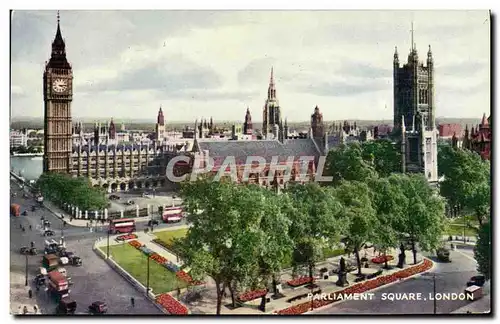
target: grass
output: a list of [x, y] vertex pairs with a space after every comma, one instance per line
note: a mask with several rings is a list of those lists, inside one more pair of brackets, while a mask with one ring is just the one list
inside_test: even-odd
[[159, 239], [170, 245], [172, 243], [173, 239], [178, 238], [185, 237], [187, 233], [188, 229], [189, 228], [182, 228], [184, 229], [170, 230], [160, 231], [158, 232], [154, 232], [154, 235]]
[[[460, 236], [464, 235], [464, 227], [459, 225], [450, 224], [447, 229], [445, 233], [446, 233], [446, 235], [456, 236]], [[476, 236], [477, 234], [477, 230], [472, 228], [467, 227], [465, 230], [465, 236]]]
[[[470, 224], [472, 226], [479, 226], [479, 223], [476, 217], [472, 216], [466, 216], [466, 224]], [[464, 218], [465, 217], [461, 216], [452, 220], [451, 220], [450, 224], [456, 225], [459, 226], [463, 226], [464, 222]]]
[[[116, 262], [131, 275], [146, 287], [147, 281], [147, 262], [146, 255], [136, 249], [128, 244], [125, 244], [118, 245], [110, 245], [110, 253], [115, 262]], [[149, 267], [150, 271], [149, 282], [150, 286], [155, 294], [163, 293], [172, 291], [178, 288], [186, 288], [188, 284], [181, 280], [178, 280], [174, 273], [159, 265], [154, 260], [149, 260]]]

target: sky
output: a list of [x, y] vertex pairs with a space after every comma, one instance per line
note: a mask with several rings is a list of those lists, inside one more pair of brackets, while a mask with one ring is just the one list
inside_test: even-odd
[[[392, 65], [394, 50], [397, 45], [401, 63], [405, 62], [411, 45], [410, 30], [414, 21], [414, 38], [420, 59], [425, 61], [429, 44], [432, 48], [435, 68], [435, 95], [436, 117], [479, 118], [490, 110], [490, 27], [489, 12], [477, 11], [61, 11], [61, 31], [66, 43], [67, 58], [72, 65], [74, 78], [72, 112], [73, 120], [94, 118], [107, 119], [113, 117], [115, 121], [135, 119], [155, 121], [159, 106], [164, 111], [165, 121], [192, 121], [213, 116], [214, 120], [244, 120], [246, 109], [250, 108], [253, 120], [260, 123], [272, 66], [274, 70], [277, 93], [283, 116], [292, 122], [308, 121], [317, 105], [326, 120], [360, 119], [365, 120], [392, 119], [393, 105]], [[51, 45], [57, 28], [56, 11], [14, 11], [11, 22], [11, 117], [43, 117], [42, 77], [45, 63], [50, 57]]]

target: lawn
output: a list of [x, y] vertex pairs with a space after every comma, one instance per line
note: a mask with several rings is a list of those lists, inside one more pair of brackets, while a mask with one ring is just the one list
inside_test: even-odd
[[[464, 228], [462, 224], [462, 226], [451, 224], [448, 227], [448, 228], [445, 233], [447, 234], [445, 235], [460, 236], [464, 235]], [[476, 236], [477, 234], [477, 230], [468, 227], [465, 229], [465, 236]]]
[[154, 234], [157, 238], [162, 240], [163, 241], [168, 244], [172, 244], [171, 243], [174, 238], [178, 238], [185, 237], [187, 233], [188, 229], [189, 228], [181, 228], [183, 229], [172, 230], [168, 230], [156, 232], [154, 232]]
[[[479, 226], [479, 223], [476, 217], [472, 216], [468, 215], [470, 216], [466, 216], [466, 224], [468, 224], [472, 226]], [[450, 224], [458, 225], [463, 226], [464, 222], [464, 216], [460, 216], [451, 220]]]
[[[143, 285], [146, 286], [147, 282], [147, 260], [146, 255], [136, 249], [128, 244], [110, 245], [110, 253], [115, 262], [116, 262]], [[159, 265], [154, 260], [149, 260], [150, 272], [149, 280], [150, 286], [155, 294], [173, 291], [179, 287], [182, 288], [186, 287], [187, 285], [184, 281], [178, 280], [174, 273]]]

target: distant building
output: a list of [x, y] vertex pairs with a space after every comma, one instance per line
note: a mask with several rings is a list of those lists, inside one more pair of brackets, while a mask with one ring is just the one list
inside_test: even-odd
[[275, 80], [274, 82], [273, 67], [271, 70], [270, 82], [268, 88], [268, 94], [265, 103], [263, 111], [263, 115], [262, 136], [266, 139], [275, 138], [273, 139], [278, 139], [279, 135], [278, 133], [282, 125], [280, 125], [282, 120], [281, 111], [281, 107], [279, 106], [279, 102], [276, 95]]
[[491, 116], [487, 118], [484, 113], [480, 124], [475, 127], [473, 125], [469, 134], [468, 126], [466, 126], [463, 138], [462, 145], [463, 148], [476, 152], [484, 159], [490, 160], [491, 156], [492, 128], [491, 130]]
[[22, 146], [26, 147], [27, 145], [28, 136], [24, 133], [25, 132], [15, 130], [11, 130], [10, 133], [10, 147], [12, 148], [16, 148]]
[[160, 107], [157, 118], [155, 137], [156, 140], [161, 143], [163, 140], [164, 142], [165, 132], [165, 124], [163, 112], [161, 107]]
[[245, 114], [245, 119], [243, 127], [243, 134], [246, 135], [252, 135], [253, 133], [253, 129], [252, 120], [249, 108], [247, 106], [246, 116]]
[[413, 41], [413, 29], [411, 39], [411, 47], [407, 63], [400, 67], [397, 47], [394, 56], [393, 64], [394, 74], [394, 135], [398, 137], [401, 145], [402, 159], [402, 172], [423, 173], [430, 183], [436, 184], [438, 180], [437, 165], [437, 141], [438, 133], [435, 123], [434, 91], [433, 74], [433, 59], [430, 44], [427, 54], [427, 63], [426, 67], [419, 59], [416, 47]]
[[373, 138], [376, 139], [389, 139], [392, 131], [392, 127], [389, 125], [378, 125], [373, 128]]
[[462, 131], [462, 126], [459, 124], [454, 123], [456, 124], [440, 124], [438, 125], [439, 137], [440, 139], [444, 139], [446, 140], [450, 139], [450, 141], [454, 134], [455, 135], [459, 137], [461, 137]]

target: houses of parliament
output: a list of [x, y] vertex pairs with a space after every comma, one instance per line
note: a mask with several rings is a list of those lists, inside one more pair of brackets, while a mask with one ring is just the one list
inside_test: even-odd
[[[276, 156], [281, 158], [306, 156], [315, 158], [313, 165], [333, 147], [355, 141], [367, 141], [377, 137], [372, 130], [361, 130], [354, 124], [347, 122], [335, 125], [326, 125], [318, 105], [313, 110], [310, 127], [305, 136], [291, 135], [286, 120], [283, 124], [283, 111], [279, 104], [273, 69], [271, 73], [267, 96], [263, 110], [263, 127], [258, 137], [253, 129], [250, 109], [246, 111], [244, 124], [240, 127], [233, 125], [230, 136], [223, 138], [217, 134], [213, 121], [196, 123], [193, 132], [181, 138], [181, 144], [165, 140], [165, 121], [162, 109], [158, 113], [154, 140], [147, 144], [137, 143], [117, 143], [116, 130], [112, 120], [104, 132], [100, 126], [95, 127], [93, 140], [84, 139], [81, 124], [72, 125], [71, 106], [73, 95], [73, 74], [71, 64], [67, 61], [65, 44], [61, 31], [58, 14], [56, 35], [53, 42], [50, 60], [46, 64], [43, 76], [44, 112], [44, 125], [45, 129], [43, 167], [44, 172], [59, 172], [89, 179], [94, 186], [104, 187], [109, 191], [161, 187], [167, 185], [166, 166], [174, 156], [181, 155], [212, 157], [216, 161], [232, 155], [244, 160], [244, 156], [255, 156], [265, 152], [267, 159]], [[407, 62], [401, 68], [397, 49], [394, 55], [394, 126], [403, 154], [402, 171], [423, 173], [430, 182], [437, 182], [437, 132], [435, 124], [433, 77], [433, 61], [430, 46], [426, 66], [419, 61], [416, 45], [412, 45]], [[186, 173], [191, 166], [179, 166], [179, 172]], [[311, 174], [316, 167], [312, 165], [308, 170]], [[192, 139], [191, 145], [184, 139]]]

